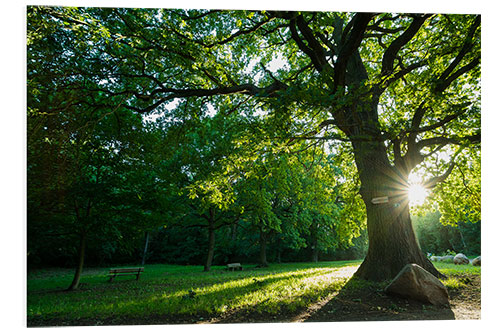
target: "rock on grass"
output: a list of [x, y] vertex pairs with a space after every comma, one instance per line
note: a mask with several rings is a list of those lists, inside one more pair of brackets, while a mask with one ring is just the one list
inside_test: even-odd
[[446, 288], [441, 281], [423, 268], [416, 264], [409, 264], [404, 267], [385, 289], [386, 293], [416, 300], [423, 302], [441, 306], [445, 305], [449, 305], [449, 296]]

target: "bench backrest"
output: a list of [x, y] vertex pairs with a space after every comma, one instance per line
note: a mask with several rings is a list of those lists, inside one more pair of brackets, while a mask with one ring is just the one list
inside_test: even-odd
[[137, 272], [142, 272], [144, 271], [144, 267], [139, 267], [137, 268], [116, 268], [110, 269], [110, 273], [120, 273]]

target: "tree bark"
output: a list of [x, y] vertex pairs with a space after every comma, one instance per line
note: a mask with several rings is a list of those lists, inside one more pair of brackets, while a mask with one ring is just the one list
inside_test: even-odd
[[[437, 277], [444, 277], [426, 257], [419, 247], [410, 218], [407, 185], [408, 174], [404, 173], [390, 165], [383, 142], [353, 142], [354, 152], [361, 182], [361, 195], [365, 204], [367, 213], [367, 225], [369, 240], [369, 248], [365, 259], [355, 274], [359, 278], [375, 281], [389, 280], [395, 277], [406, 264], [414, 263], [419, 265]], [[388, 196], [388, 203], [372, 204], [372, 198]]]
[[314, 247], [313, 249], [312, 247], [311, 260], [312, 262], [317, 263], [319, 260], [319, 252], [317, 248], [318, 247]]
[[86, 244], [86, 233], [84, 229], [80, 234], [80, 241], [78, 253], [78, 264], [71, 284], [68, 288], [67, 290], [72, 291], [78, 289], [80, 281], [81, 274], [83, 270]]
[[235, 257], [236, 259], [237, 249], [236, 241], [237, 237], [237, 229], [238, 225], [239, 224], [235, 223], [233, 225], [228, 228], [230, 228], [231, 238], [231, 244], [229, 258], [228, 257], [229, 262], [234, 262]]
[[281, 244], [281, 239], [282, 238], [278, 237], [277, 242], [277, 246], [276, 251], [277, 249], [276, 259], [276, 261], [279, 265], [281, 262], [281, 251], [282, 253]]
[[457, 229], [459, 233], [463, 247], [463, 251], [464, 253], [468, 252], [468, 249], [466, 244], [465, 239], [461, 230], [460, 224], [458, 224], [457, 227]]
[[260, 246], [260, 250], [259, 254], [260, 262], [259, 267], [268, 267], [267, 256], [267, 233], [261, 227], [260, 231], [259, 242]]
[[146, 257], [147, 255], [149, 239], [149, 231], [146, 231], [146, 236], [144, 249], [141, 263], [142, 267], [145, 263]]
[[318, 233], [317, 229], [317, 225], [314, 221], [310, 229], [312, 241], [311, 239], [311, 261], [316, 263], [319, 259], [318, 240], [317, 233]]
[[206, 262], [204, 266], [204, 271], [206, 272], [210, 271], [214, 255], [215, 247], [215, 227], [214, 214], [215, 216], [213, 209], [209, 209], [208, 230], [208, 235], [209, 233], [208, 242], [208, 250]]

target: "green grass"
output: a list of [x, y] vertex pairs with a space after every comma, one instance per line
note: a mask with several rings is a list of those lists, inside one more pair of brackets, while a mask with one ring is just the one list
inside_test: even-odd
[[[230, 311], [249, 310], [258, 312], [275, 313], [302, 309], [343, 288], [361, 261], [339, 261], [334, 262], [279, 264], [272, 264], [267, 268], [256, 269], [252, 266], [245, 266], [243, 271], [228, 272], [223, 266], [213, 266], [211, 272], [203, 272], [201, 266], [157, 265], [145, 265], [145, 271], [137, 282], [134, 276], [117, 277], [112, 283], [108, 283], [107, 268], [85, 270], [81, 280], [81, 290], [70, 292], [63, 291], [71, 283], [73, 270], [58, 269], [37, 271], [28, 276], [27, 291], [27, 310], [28, 320], [76, 321], [81, 320], [92, 320], [96, 322], [100, 320], [112, 319], [119, 322], [121, 318], [133, 319], [148, 316], [191, 316], [197, 319]], [[450, 289], [464, 287], [459, 277], [465, 274], [480, 274], [480, 268], [469, 265], [456, 265], [439, 262], [435, 266], [450, 278], [442, 281]], [[364, 288], [368, 282], [352, 280], [348, 288]]]
[[456, 265], [452, 263], [440, 262], [435, 262], [434, 264], [437, 269], [441, 272], [447, 276], [447, 278], [441, 279], [442, 283], [450, 290], [466, 288], [467, 286], [462, 277], [465, 275], [481, 275], [481, 266], [463, 265]]
[[456, 265], [452, 263], [440, 262], [434, 262], [433, 264], [439, 271], [448, 276], [460, 275], [469, 274], [476, 275], [480, 275], [481, 271], [481, 267], [479, 266], [473, 266], [469, 264], [465, 265]]
[[458, 289], [466, 287], [466, 284], [464, 283], [459, 279], [455, 277], [450, 277], [447, 279], [445, 279], [442, 281], [445, 286], [449, 289]]
[[117, 277], [111, 284], [107, 280], [107, 269], [95, 269], [85, 271], [82, 277], [80, 290], [72, 292], [62, 291], [71, 283], [72, 271], [68, 270], [41, 271], [31, 274], [28, 278], [28, 320], [38, 318], [67, 320], [120, 318], [118, 317], [138, 318], [148, 315], [174, 316], [179, 315], [211, 315], [223, 313], [227, 311], [250, 309], [257, 312], [276, 313], [280, 311], [293, 311], [318, 301], [332, 292], [340, 290], [361, 261], [332, 262], [270, 265], [267, 269], [254, 269], [246, 265], [243, 271], [228, 272], [221, 266], [214, 266], [211, 272], [202, 272], [202, 266], [147, 265], [138, 282], [134, 276]]

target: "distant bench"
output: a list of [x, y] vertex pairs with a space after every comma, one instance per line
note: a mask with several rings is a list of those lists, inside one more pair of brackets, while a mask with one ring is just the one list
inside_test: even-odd
[[113, 280], [116, 276], [127, 275], [136, 275], [136, 280], [138, 280], [140, 275], [140, 273], [144, 272], [144, 267], [137, 267], [135, 268], [114, 268], [110, 269], [109, 274], [110, 278], [109, 282], [112, 282]]
[[237, 270], [242, 270], [243, 268], [240, 263], [229, 263], [231, 264], [227, 264], [227, 269], [232, 271]]

